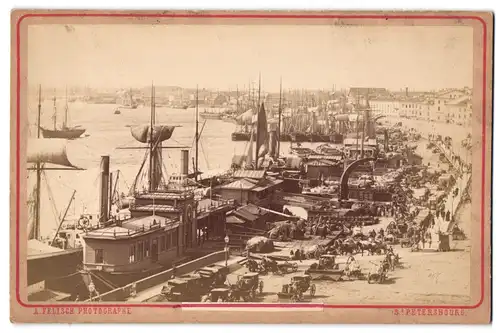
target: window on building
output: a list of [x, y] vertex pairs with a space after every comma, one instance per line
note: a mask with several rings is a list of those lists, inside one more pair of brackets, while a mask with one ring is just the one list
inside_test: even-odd
[[135, 244], [130, 246], [129, 257], [129, 263], [131, 263], [135, 262], [136, 246]]
[[104, 263], [104, 254], [103, 249], [95, 249], [95, 263], [98, 264]]
[[440, 107], [438, 105], [438, 111], [440, 111]]
[[139, 242], [137, 248], [137, 253], [136, 258], [137, 256], [137, 261], [141, 261], [144, 257], [144, 244], [143, 242]]
[[166, 242], [166, 236], [164, 235], [160, 237], [160, 252], [162, 252], [166, 250], [166, 246], [165, 248]]
[[172, 247], [177, 247], [178, 245], [178, 234], [179, 230], [177, 227], [174, 232], [172, 234]]
[[145, 240], [144, 245], [144, 257], [149, 257], [150, 253], [150, 244], [149, 240]]

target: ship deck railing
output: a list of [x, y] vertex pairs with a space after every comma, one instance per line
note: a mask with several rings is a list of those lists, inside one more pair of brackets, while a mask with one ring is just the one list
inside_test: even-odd
[[[117, 225], [106, 227], [111, 230], [100, 229], [94, 230], [86, 236], [93, 238], [115, 239], [126, 238], [147, 232], [167, 228], [172, 229], [176, 227], [180, 224], [178, 220], [171, 220], [165, 223], [155, 223], [157, 224], [150, 223], [149, 225], [135, 226], [132, 225], [122, 226], [120, 222], [129, 222], [125, 220], [126, 221], [116, 221]], [[127, 229], [127, 231], [123, 230], [116, 230], [117, 227], [123, 229]]]
[[221, 208], [231, 207], [235, 205], [235, 200], [233, 199], [229, 199], [231, 200], [212, 200], [211, 204], [209, 206], [197, 209], [197, 213], [199, 214], [208, 213], [215, 211]]

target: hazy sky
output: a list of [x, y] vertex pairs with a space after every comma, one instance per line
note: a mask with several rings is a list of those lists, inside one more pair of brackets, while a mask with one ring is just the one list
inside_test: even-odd
[[406, 86], [416, 90], [427, 90], [448, 87], [472, 86], [473, 56], [472, 27], [405, 27], [269, 26], [201, 25], [197, 26], [177, 25], [75, 25], [70, 28], [60, 25], [29, 26], [28, 39], [28, 84], [55, 87], [74, 85], [100, 87], [134, 87], [150, 85], [153, 80], [156, 85], [171, 85], [227, 89], [241, 88], [251, 80], [257, 81], [261, 71], [263, 90], [278, 91], [281, 75], [284, 88], [322, 88], [360, 86], [373, 86], [399, 89]]

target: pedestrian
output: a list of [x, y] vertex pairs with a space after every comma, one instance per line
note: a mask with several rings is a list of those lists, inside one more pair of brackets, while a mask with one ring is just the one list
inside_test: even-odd
[[172, 265], [172, 278], [175, 278], [176, 277], [177, 269], [176, 265], [174, 262]]

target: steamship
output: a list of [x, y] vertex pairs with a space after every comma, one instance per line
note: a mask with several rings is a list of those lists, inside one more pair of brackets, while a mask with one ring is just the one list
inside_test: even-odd
[[[171, 138], [175, 126], [155, 125], [155, 103], [151, 103], [151, 124], [131, 127], [131, 134], [139, 142], [148, 145], [143, 147], [146, 151], [143, 161], [131, 189], [133, 196], [129, 206], [130, 216], [125, 217], [121, 214], [109, 214], [109, 193], [110, 189], [109, 156], [104, 156], [101, 161], [101, 192], [99, 198], [101, 222], [103, 226], [84, 235], [83, 268], [90, 273], [103, 289], [114, 289], [169, 268], [173, 264], [187, 259], [186, 250], [196, 246], [196, 226], [194, 190], [198, 187], [189, 179], [187, 150], [182, 151], [181, 172], [167, 178], [162, 171], [164, 167], [162, 159], [162, 143]], [[140, 183], [139, 179], [147, 179], [146, 185]], [[154, 87], [151, 98], [154, 102]]]

